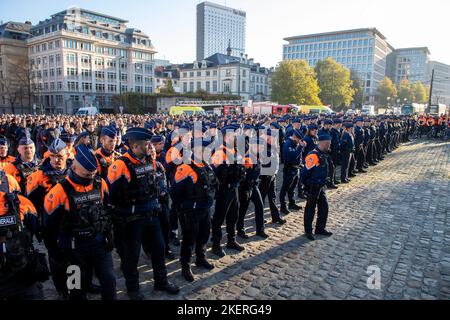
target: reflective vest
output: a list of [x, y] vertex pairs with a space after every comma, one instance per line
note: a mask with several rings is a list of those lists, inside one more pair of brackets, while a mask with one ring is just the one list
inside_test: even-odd
[[25, 192], [26, 188], [25, 188], [27, 180], [30, 175], [35, 172], [39, 169], [39, 166], [35, 165], [37, 166], [30, 167], [26, 166], [22, 163], [21, 163], [16, 160], [16, 161], [13, 162], [13, 164], [17, 169], [19, 173], [21, 178], [20, 183], [20, 185], [22, 192]]
[[126, 157], [118, 158], [123, 161], [129, 170], [131, 179], [129, 184], [123, 187], [120, 193], [123, 197], [121, 203], [123, 207], [126, 207], [138, 204], [144, 204], [153, 199], [159, 197], [160, 193], [159, 186], [156, 180], [155, 168], [153, 163], [139, 164], [134, 164]]
[[197, 175], [197, 183], [194, 184], [193, 193], [190, 200], [199, 201], [211, 201], [214, 199], [216, 186], [218, 183], [217, 179], [213, 171], [210, 167], [206, 165], [202, 167], [198, 166], [191, 162], [190, 166]]
[[418, 120], [418, 125], [420, 126], [424, 126], [426, 123], [426, 119], [424, 117], [420, 117]]
[[102, 195], [101, 178], [95, 178], [92, 191], [86, 192], [77, 192], [68, 180], [64, 180], [61, 184], [67, 196], [69, 204], [69, 211], [62, 217], [61, 232], [73, 237], [75, 239], [86, 239], [90, 240], [95, 238], [99, 234], [104, 234], [108, 225], [108, 219], [103, 204]]
[[2, 190], [0, 192], [4, 192], [4, 205], [8, 208], [8, 212], [6, 215], [0, 216], [0, 284], [7, 282], [11, 278], [18, 272], [23, 270], [27, 267], [30, 257], [33, 252], [33, 248], [31, 235], [24, 227], [20, 215], [19, 200], [16, 193], [10, 193], [6, 174], [2, 171], [0, 172], [1, 186]]

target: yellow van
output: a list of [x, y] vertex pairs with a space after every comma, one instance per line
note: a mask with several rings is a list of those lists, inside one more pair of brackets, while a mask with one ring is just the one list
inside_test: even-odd
[[333, 112], [332, 109], [326, 106], [317, 106], [305, 105], [301, 105], [299, 109], [299, 113], [304, 114], [318, 114], [322, 113], [329, 114]]
[[194, 115], [202, 115], [202, 116], [206, 115], [206, 114], [205, 110], [201, 107], [189, 106], [172, 106], [169, 110], [169, 115], [173, 116], [174, 115], [185, 115], [189, 116]]

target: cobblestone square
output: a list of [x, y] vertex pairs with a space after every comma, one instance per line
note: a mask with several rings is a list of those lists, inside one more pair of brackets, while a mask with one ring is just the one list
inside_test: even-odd
[[[194, 283], [188, 284], [181, 278], [179, 260], [168, 262], [169, 279], [181, 287], [181, 294], [175, 297], [154, 292], [151, 262], [147, 257], [142, 256], [139, 269], [142, 289], [148, 299], [156, 300], [179, 299], [199, 300], [246, 299], [406, 299], [450, 299], [450, 222], [449, 218], [450, 200], [450, 143], [439, 143], [424, 141], [415, 141], [401, 146], [376, 167], [371, 167], [369, 173], [355, 177], [349, 185], [341, 186], [335, 191], [328, 191], [330, 210], [328, 229], [335, 234], [330, 238], [321, 238], [311, 244], [303, 235], [303, 211], [287, 215], [288, 224], [281, 226], [268, 225], [266, 230], [272, 237], [264, 242], [254, 237], [244, 242], [246, 250], [238, 254], [229, 251], [227, 256], [219, 260], [207, 253], [217, 267], [212, 272], [204, 272], [194, 266], [193, 271], [197, 279]], [[379, 266], [381, 274], [381, 290], [371, 290], [367, 288], [368, 266]], [[119, 269], [120, 261], [115, 254], [115, 264], [118, 286], [118, 299], [127, 299], [123, 276]], [[45, 294], [48, 299], [56, 299], [52, 281], [45, 282]], [[253, 215], [249, 215], [247, 221], [248, 231], [252, 234], [254, 227]], [[266, 219], [270, 222], [270, 215], [267, 211]]]

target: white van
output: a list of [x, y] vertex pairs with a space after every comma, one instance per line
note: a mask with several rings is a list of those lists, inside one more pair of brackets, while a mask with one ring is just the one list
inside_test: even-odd
[[361, 109], [361, 114], [365, 115], [374, 116], [376, 115], [375, 110], [375, 106], [373, 105], [363, 105]]
[[99, 112], [97, 108], [95, 107], [82, 107], [74, 114], [76, 115], [83, 116], [90, 115], [94, 116], [98, 114]]

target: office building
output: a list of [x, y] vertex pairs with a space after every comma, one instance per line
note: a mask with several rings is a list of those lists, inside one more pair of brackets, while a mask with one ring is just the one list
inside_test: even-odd
[[237, 56], [245, 53], [246, 27], [246, 12], [209, 2], [204, 2], [197, 5], [197, 61], [200, 61], [206, 57], [209, 57], [216, 53], [227, 54], [226, 49], [229, 44], [232, 49], [232, 55]]
[[315, 67], [318, 61], [323, 60], [330, 57], [345, 67], [358, 73], [364, 88], [364, 103], [373, 103], [376, 97], [376, 93], [378, 85], [387, 73], [387, 57], [394, 49], [387, 41], [386, 37], [374, 28], [367, 28], [365, 29], [359, 29], [297, 36], [285, 38], [288, 44], [283, 45], [283, 60], [287, 60], [302, 59], [307, 61], [311, 67]]
[[429, 81], [428, 70], [428, 64], [430, 60], [430, 50], [426, 47], [421, 47], [419, 48], [407, 48], [395, 49], [388, 58], [389, 64], [387, 74], [396, 84], [400, 84], [402, 80], [407, 80], [411, 83], [418, 81], [425, 83]]
[[34, 104], [43, 105], [48, 112], [58, 112], [71, 113], [83, 106], [96, 106], [102, 111], [111, 112], [111, 96], [126, 92], [152, 93], [154, 89], [154, 56], [156, 52], [149, 37], [145, 33], [138, 29], [128, 27], [126, 20], [79, 8], [71, 8], [52, 15], [49, 19], [40, 22], [31, 29], [33, 37], [28, 40], [29, 52], [29, 57], [31, 68], [32, 88], [34, 92]]

